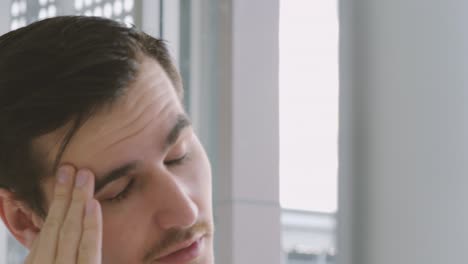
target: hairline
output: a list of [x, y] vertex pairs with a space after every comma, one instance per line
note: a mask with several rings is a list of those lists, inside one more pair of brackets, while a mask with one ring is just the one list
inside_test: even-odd
[[[96, 111], [90, 111], [84, 115], [79, 115], [71, 119], [72, 124], [70, 128], [66, 131], [62, 141], [60, 142], [59, 149], [53, 163], [52, 169], [52, 173], [56, 173], [59, 167], [60, 162], [67, 147], [70, 142], [76, 133], [87, 121]], [[165, 67], [152, 55], [140, 49], [136, 54], [135, 58], [141, 67], [142, 62], [145, 58], [149, 58], [153, 60], [161, 66], [161, 68], [168, 77], [172, 84], [176, 92], [178, 98], [182, 103], [183, 99], [183, 89], [177, 81], [173, 79]], [[132, 83], [136, 81], [136, 79], [132, 80], [129, 80], [123, 89], [122, 88], [123, 92], [115, 98], [112, 98], [98, 106], [98, 110], [106, 106], [112, 106], [115, 102], [118, 99], [126, 96], [131, 89]], [[138, 73], [142, 70], [139, 68], [135, 76], [138, 76]], [[176, 70], [175, 74], [180, 75], [180, 73]], [[171, 66], [175, 68], [175, 64]]]

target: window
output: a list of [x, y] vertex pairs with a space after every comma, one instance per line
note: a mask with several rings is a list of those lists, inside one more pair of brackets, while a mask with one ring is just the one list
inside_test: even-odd
[[135, 12], [134, 8], [135, 4], [135, 0], [74, 0], [74, 13], [78, 15], [93, 16], [100, 16], [116, 20], [127, 24], [130, 26], [135, 24]]
[[326, 0], [281, 0], [280, 5], [280, 195], [280, 199], [283, 210], [283, 247], [288, 263], [332, 263], [334, 254], [334, 215], [337, 209], [338, 130], [338, 25], [337, 2]]
[[33, 0], [12, 0], [10, 8], [10, 29], [13, 30], [36, 21], [60, 15], [68, 15], [72, 14], [90, 16], [100, 16], [112, 19], [132, 25], [135, 24], [141, 24], [140, 21], [135, 21], [135, 0]]
[[10, 13], [11, 18], [10, 21], [10, 29], [13, 30], [27, 25], [28, 21], [27, 20], [27, 14], [28, 8], [27, 1], [25, 0], [14, 0], [11, 2]]

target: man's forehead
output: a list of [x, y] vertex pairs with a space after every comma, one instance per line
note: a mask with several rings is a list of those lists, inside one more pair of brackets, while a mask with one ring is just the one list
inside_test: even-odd
[[[156, 123], [159, 129], [153, 133], [154, 140], [161, 140], [171, 124], [183, 113], [183, 109], [171, 82], [158, 63], [150, 59], [143, 61], [136, 79], [128, 88], [126, 93], [110, 105], [102, 108], [88, 119], [76, 132], [63, 154], [62, 161], [67, 161], [81, 163], [86, 163], [85, 160], [93, 155], [104, 154], [106, 150], [116, 145], [120, 142], [144, 135], [143, 131], [150, 129], [149, 126]], [[56, 157], [64, 137], [72, 124], [70, 123], [60, 129], [39, 138], [36, 142], [40, 149], [47, 152], [48, 161], [49, 165]]]

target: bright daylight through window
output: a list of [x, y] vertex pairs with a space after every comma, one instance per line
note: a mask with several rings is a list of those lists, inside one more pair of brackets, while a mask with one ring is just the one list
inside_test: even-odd
[[338, 26], [337, 3], [332, 0], [281, 0], [280, 5], [280, 141], [280, 201], [283, 208], [282, 219], [282, 246], [285, 258], [284, 263], [291, 264], [311, 263], [316, 264], [335, 264], [335, 234], [337, 203], [338, 141]]
[[284, 208], [288, 208], [331, 213], [337, 210], [337, 151], [338, 129], [338, 30], [337, 5], [335, 1], [323, 0], [283, 0], [280, 7], [280, 153], [281, 203]]

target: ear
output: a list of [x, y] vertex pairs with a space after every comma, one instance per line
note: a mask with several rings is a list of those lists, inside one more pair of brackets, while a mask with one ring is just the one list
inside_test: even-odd
[[14, 237], [24, 246], [30, 250], [32, 243], [38, 235], [43, 222], [41, 218], [31, 209], [22, 202], [15, 199], [14, 193], [0, 187], [0, 216], [6, 226]]

